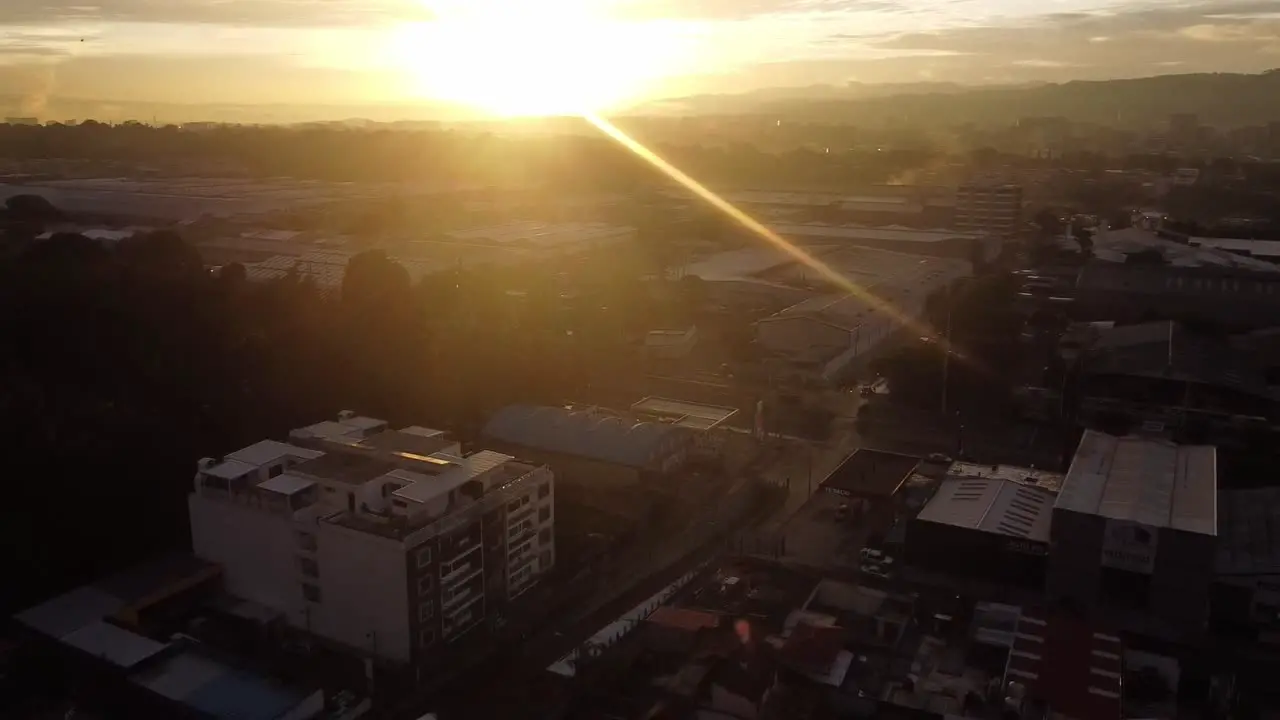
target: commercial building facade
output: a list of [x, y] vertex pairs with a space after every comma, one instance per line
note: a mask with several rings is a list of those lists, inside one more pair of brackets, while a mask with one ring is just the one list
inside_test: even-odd
[[439, 660], [449, 644], [479, 628], [500, 626], [515, 600], [555, 565], [553, 475], [548, 468], [485, 449], [465, 456], [441, 432], [414, 427], [390, 431], [384, 421], [344, 413], [336, 420], [293, 431], [290, 444], [266, 440], [220, 459], [202, 459], [189, 500], [193, 547], [196, 555], [221, 565], [227, 592], [278, 614], [291, 627], [355, 653], [399, 664], [429, 665]]
[[1023, 190], [1019, 185], [975, 182], [959, 185], [956, 194], [955, 226], [958, 231], [987, 234], [1003, 238], [1015, 237], [1021, 230]]

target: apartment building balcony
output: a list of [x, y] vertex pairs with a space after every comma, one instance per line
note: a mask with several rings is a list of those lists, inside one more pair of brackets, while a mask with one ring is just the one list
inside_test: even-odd
[[482, 558], [477, 554], [474, 560], [459, 564], [441, 566], [443, 573], [440, 578], [441, 589], [455, 587], [470, 580], [483, 572], [483, 565]]

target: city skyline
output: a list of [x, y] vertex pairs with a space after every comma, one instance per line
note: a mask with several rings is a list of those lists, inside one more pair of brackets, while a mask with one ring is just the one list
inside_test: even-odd
[[932, 82], [986, 84], [1114, 78], [1189, 72], [1257, 72], [1280, 64], [1280, 3], [1275, 0], [1221, 0], [1214, 2], [963, 0], [697, 0], [557, 0], [536, 6], [504, 1], [337, 0], [326, 2], [176, 0], [164, 3], [147, 0], [42, 0], [0, 10], [0, 85], [26, 98], [23, 109], [37, 115], [49, 96], [152, 102], [287, 103], [446, 101], [517, 115], [617, 107], [637, 101], [688, 94], [822, 84]]

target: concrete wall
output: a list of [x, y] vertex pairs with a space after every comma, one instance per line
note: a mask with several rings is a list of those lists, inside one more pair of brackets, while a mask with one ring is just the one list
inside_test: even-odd
[[1099, 602], [1103, 541], [1106, 525], [1105, 518], [1094, 515], [1054, 509], [1050, 534], [1050, 551], [1046, 580], [1046, 592], [1052, 601], [1064, 600], [1082, 609], [1093, 608]]
[[851, 334], [843, 329], [809, 317], [796, 316], [761, 320], [757, 325], [757, 339], [762, 346], [778, 352], [800, 352], [816, 347], [843, 349], [851, 344]]
[[305, 621], [297, 531], [315, 527], [293, 521], [291, 517], [268, 513], [258, 508], [192, 494], [188, 499], [193, 548], [197, 556], [222, 565], [226, 590], [235, 596], [269, 607], [286, 614], [291, 624], [302, 625]]
[[1210, 587], [1214, 577], [1216, 538], [1163, 527], [1160, 531], [1151, 588], [1151, 610], [1153, 614], [1191, 632], [1203, 627], [1207, 618]]
[[320, 568], [321, 602], [311, 604], [310, 624], [313, 632], [349, 646], [397, 661], [409, 662], [411, 649], [409, 594], [407, 584], [405, 551], [398, 541], [322, 522], [318, 527], [318, 560]]

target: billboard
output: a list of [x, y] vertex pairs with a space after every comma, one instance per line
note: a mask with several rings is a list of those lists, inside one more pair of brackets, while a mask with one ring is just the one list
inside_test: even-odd
[[1107, 521], [1103, 542], [1101, 564], [1106, 567], [1150, 575], [1153, 571], [1158, 541], [1158, 529], [1130, 521], [1111, 519]]

